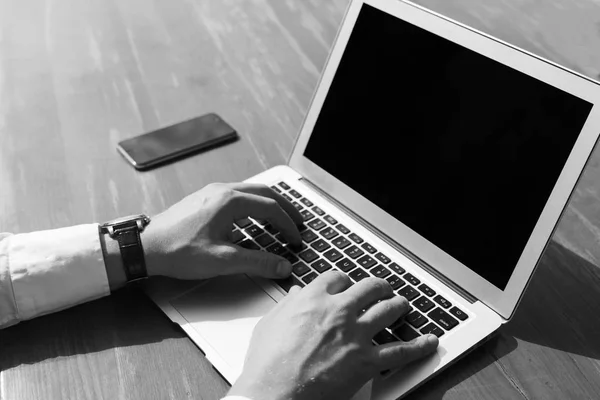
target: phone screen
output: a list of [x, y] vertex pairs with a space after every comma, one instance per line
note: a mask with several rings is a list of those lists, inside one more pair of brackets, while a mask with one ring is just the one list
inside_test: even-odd
[[231, 140], [237, 138], [237, 132], [219, 116], [212, 113], [167, 127], [120, 142], [118, 149], [129, 162], [139, 169], [147, 168], [183, 157]]

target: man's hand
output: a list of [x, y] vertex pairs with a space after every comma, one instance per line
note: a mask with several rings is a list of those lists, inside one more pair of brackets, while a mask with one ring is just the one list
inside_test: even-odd
[[151, 222], [141, 236], [145, 252], [148, 275], [162, 275], [180, 279], [203, 279], [223, 275], [243, 273], [271, 278], [280, 278], [289, 276], [291, 269], [290, 263], [282, 257], [266, 252], [245, 249], [231, 243], [231, 235], [234, 221], [247, 217], [266, 220], [279, 230], [291, 245], [301, 245], [301, 238], [296, 225], [303, 222], [302, 215], [285, 199], [266, 185], [238, 183], [239, 184], [212, 184], [185, 198], [162, 213], [153, 217]]
[[347, 276], [337, 271], [331, 271], [323, 275], [301, 290], [297, 287], [292, 288], [288, 296], [257, 324], [252, 337], [243, 372], [228, 394], [268, 400], [290, 399], [297, 400], [348, 399], [370, 379], [383, 370], [400, 368], [410, 362], [430, 354], [437, 348], [438, 340], [434, 335], [426, 335], [407, 343], [398, 342], [374, 347], [371, 341], [376, 333], [389, 326], [408, 311], [409, 305], [405, 298], [394, 295], [390, 286], [384, 279], [368, 278], [353, 285]]

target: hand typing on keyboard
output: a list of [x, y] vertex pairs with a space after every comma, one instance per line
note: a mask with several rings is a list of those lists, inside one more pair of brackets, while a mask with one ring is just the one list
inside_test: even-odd
[[[268, 252], [261, 252], [234, 244], [232, 228], [234, 222], [249, 217], [269, 222], [291, 246], [301, 246], [301, 237], [296, 225], [302, 224], [303, 218], [290, 202], [267, 186], [255, 184], [238, 183], [234, 184], [212, 184], [189, 196], [153, 218], [152, 222], [142, 234], [145, 251], [146, 262], [149, 275], [163, 275], [181, 279], [203, 279], [221, 275], [244, 273], [271, 278], [284, 278], [289, 276], [292, 268], [290, 262], [284, 257]], [[261, 227], [253, 225], [245, 232], [254, 237], [263, 232]]]
[[259, 322], [254, 331], [242, 374], [230, 391], [228, 395], [241, 395], [254, 399], [292, 399], [297, 400], [348, 399], [370, 379], [383, 370], [400, 368], [408, 363], [432, 353], [437, 348], [438, 340], [435, 335], [425, 335], [409, 342], [393, 342], [377, 346], [372, 345], [373, 337], [409, 311], [409, 303], [404, 297], [395, 296], [389, 283], [382, 279], [373, 277], [364, 279], [354, 285], [348, 276], [338, 271], [327, 271], [301, 290], [298, 286], [291, 287], [287, 297]]

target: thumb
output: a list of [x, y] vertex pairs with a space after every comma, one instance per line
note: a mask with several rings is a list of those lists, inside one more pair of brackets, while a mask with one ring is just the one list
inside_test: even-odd
[[288, 277], [291, 273], [292, 267], [289, 261], [282, 257], [265, 251], [251, 250], [234, 245], [231, 246], [233, 251], [228, 252], [228, 264], [227, 273], [234, 274], [245, 273], [251, 275], [269, 278], [279, 279]]

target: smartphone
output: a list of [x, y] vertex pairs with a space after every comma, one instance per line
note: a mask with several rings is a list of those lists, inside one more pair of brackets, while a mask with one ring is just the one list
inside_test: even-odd
[[238, 136], [236, 131], [218, 115], [211, 113], [132, 138], [119, 142], [117, 148], [126, 160], [139, 170], [145, 170], [177, 160], [222, 144], [236, 140]]

